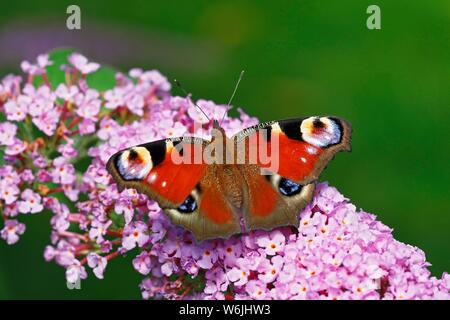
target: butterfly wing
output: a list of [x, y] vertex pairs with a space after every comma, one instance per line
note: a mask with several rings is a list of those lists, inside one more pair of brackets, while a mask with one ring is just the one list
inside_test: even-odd
[[309, 118], [286, 120], [264, 123], [244, 130], [233, 137], [240, 161], [244, 163], [241, 167], [242, 174], [246, 183], [243, 210], [246, 229], [270, 229], [276, 226], [298, 224], [298, 214], [312, 199], [316, 181], [325, 167], [338, 151], [345, 150], [350, 150], [351, 125], [343, 119], [332, 117], [309, 117]]
[[241, 230], [238, 217], [232, 206], [223, 196], [218, 183], [214, 180], [218, 169], [216, 165], [209, 165], [203, 162], [203, 151], [208, 142], [198, 138], [186, 137], [162, 140], [140, 145], [119, 151], [110, 158], [106, 167], [120, 188], [133, 188], [155, 200], [176, 225], [180, 225], [192, 232], [197, 240], [219, 237], [227, 237]]
[[311, 202], [315, 188], [315, 183], [313, 182], [305, 185], [295, 184], [295, 190], [291, 188], [292, 192], [288, 194], [282, 194], [279, 190], [278, 186], [282, 177], [276, 174], [270, 175], [261, 175], [259, 166], [255, 165], [246, 165], [241, 167], [242, 174], [245, 180], [244, 197], [242, 208], [246, 230], [262, 229], [269, 230], [279, 226], [294, 225], [298, 225], [298, 214], [307, 204]]
[[306, 118], [267, 122], [245, 129], [232, 137], [237, 145], [237, 150], [244, 150], [245, 154], [240, 156], [245, 163], [256, 163], [264, 170], [276, 173], [285, 178], [304, 185], [317, 179], [323, 170], [336, 153], [342, 150], [351, 151], [350, 143], [351, 125], [343, 119], [335, 117], [310, 117]]

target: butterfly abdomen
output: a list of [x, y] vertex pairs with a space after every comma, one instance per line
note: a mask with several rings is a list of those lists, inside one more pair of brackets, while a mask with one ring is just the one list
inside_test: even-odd
[[243, 200], [242, 181], [242, 177], [239, 171], [236, 166], [230, 165], [223, 165], [221, 170], [218, 170], [218, 178], [220, 185], [224, 187], [223, 190], [225, 196], [233, 206], [237, 208], [241, 208]]

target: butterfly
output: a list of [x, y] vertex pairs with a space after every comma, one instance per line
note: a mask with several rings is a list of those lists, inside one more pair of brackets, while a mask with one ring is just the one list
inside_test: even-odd
[[350, 151], [351, 125], [342, 118], [327, 116], [310, 117], [262, 123], [243, 130], [228, 138], [218, 121], [214, 120], [211, 141], [195, 137], [171, 138], [147, 143], [122, 150], [114, 154], [107, 162], [107, 169], [120, 189], [133, 188], [157, 202], [174, 224], [179, 225], [192, 232], [197, 241], [216, 238], [227, 238], [235, 234], [259, 229], [270, 230], [276, 227], [290, 225], [299, 226], [299, 212], [312, 200], [316, 182], [320, 174], [337, 152], [343, 150]]

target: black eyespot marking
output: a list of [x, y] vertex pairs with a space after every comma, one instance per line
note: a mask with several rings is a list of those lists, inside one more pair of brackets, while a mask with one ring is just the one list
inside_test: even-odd
[[[121, 178], [127, 181], [139, 181], [139, 179], [135, 179], [127, 175], [125, 171], [124, 173], [122, 168], [121, 170], [121, 158], [123, 154], [124, 151], [120, 152], [119, 152], [108, 161], [113, 161], [114, 166], [118, 173]], [[128, 156], [128, 160], [130, 161], [134, 161], [139, 156], [137, 152], [131, 149]]]
[[133, 161], [137, 159], [139, 156], [139, 154], [134, 150], [136, 149], [130, 149], [128, 159], [129, 161]]
[[294, 139], [300, 141], [304, 140], [302, 139], [300, 127], [302, 120], [288, 120], [286, 121], [281, 121], [280, 120], [279, 125], [284, 134], [289, 138]]
[[314, 128], [319, 129], [320, 129], [324, 128], [325, 124], [318, 118], [315, 118], [313, 122], [313, 124]]
[[190, 195], [185, 199], [185, 200], [178, 208], [177, 210], [182, 213], [190, 213], [194, 212], [197, 208], [197, 204], [194, 198]]
[[166, 154], [166, 144], [165, 140], [161, 140], [142, 145], [142, 146], [146, 148], [149, 152], [150, 153], [153, 164], [153, 166], [157, 166], [159, 164], [164, 161]]
[[198, 184], [195, 186], [195, 190], [196, 189], [198, 193], [202, 193], [202, 189], [200, 185], [200, 183], [196, 183]]
[[302, 188], [302, 186], [290, 180], [283, 178], [282, 177], [279, 183], [279, 189], [280, 193], [286, 196], [292, 196], [300, 193]]

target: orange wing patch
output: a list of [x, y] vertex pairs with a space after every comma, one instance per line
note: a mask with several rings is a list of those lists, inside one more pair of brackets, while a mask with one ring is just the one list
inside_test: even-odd
[[284, 133], [272, 133], [272, 135], [278, 135], [279, 143], [278, 157], [279, 161], [279, 168], [277, 173], [281, 176], [294, 181], [300, 181], [304, 179], [312, 173], [322, 151], [321, 149], [308, 143], [288, 138]]
[[266, 181], [265, 177], [261, 175], [257, 175], [252, 179], [248, 180], [249, 196], [250, 200], [249, 206], [251, 213], [257, 216], [261, 217], [265, 217], [272, 213], [278, 200], [279, 196], [270, 184]]
[[[180, 159], [176, 154], [173, 158], [172, 156], [174, 152], [178, 152], [175, 148], [171, 148], [166, 151], [166, 156], [163, 162], [156, 166], [150, 171], [145, 180], [151, 190], [168, 200], [174, 203], [182, 203], [204, 175], [206, 168], [206, 164], [202, 163], [193, 163], [194, 161], [185, 157], [183, 161], [191, 163], [179, 163]], [[183, 150], [193, 149], [190, 151], [202, 152], [202, 146], [196, 145], [184, 144]], [[199, 153], [189, 153], [193, 155]]]
[[270, 140], [265, 137], [262, 131], [258, 131], [247, 137], [245, 141], [245, 149], [247, 153], [246, 158], [247, 163], [256, 164], [261, 168], [267, 169], [281, 176], [294, 181], [301, 181], [312, 173], [319, 158], [323, 150], [306, 142], [289, 138], [282, 132], [271, 132]]
[[223, 196], [220, 192], [216, 187], [206, 189], [201, 199], [200, 208], [200, 212], [206, 216], [210, 220], [215, 223], [220, 225], [228, 223], [233, 219], [233, 214], [229, 206], [225, 201]]

